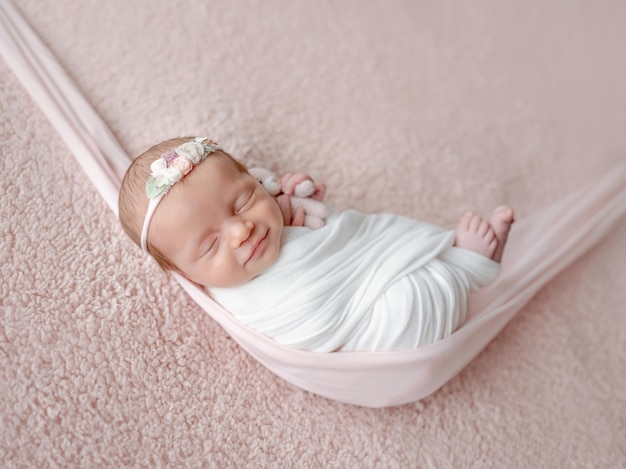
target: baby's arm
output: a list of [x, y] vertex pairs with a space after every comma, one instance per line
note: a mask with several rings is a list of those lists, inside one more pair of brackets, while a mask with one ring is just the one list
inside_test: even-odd
[[323, 201], [326, 193], [326, 185], [322, 183], [315, 183], [312, 177], [303, 173], [295, 174], [291, 173], [287, 173], [280, 178], [282, 188], [282, 192], [288, 195], [294, 195], [303, 198], [311, 198], [319, 201]]
[[306, 214], [305, 213], [304, 208], [298, 208], [294, 209], [292, 206], [292, 197], [285, 194], [281, 194], [276, 196], [276, 200], [281, 210], [283, 216], [284, 226], [304, 226], [305, 218]]
[[272, 172], [264, 168], [249, 168], [249, 173], [261, 183], [269, 193], [275, 196], [282, 213], [285, 226], [306, 226], [312, 229], [322, 228], [329, 213], [328, 207], [323, 202], [327, 187], [322, 183], [316, 183], [309, 175], [302, 173], [295, 174], [287, 173], [278, 179]]
[[329, 214], [328, 208], [323, 202], [326, 191], [326, 186], [322, 183], [315, 183], [313, 179], [308, 175], [303, 173], [297, 174], [287, 173], [281, 177], [282, 194], [278, 196], [278, 199], [289, 199], [278, 203], [291, 207], [291, 226], [306, 226], [312, 229], [317, 229], [322, 227]]

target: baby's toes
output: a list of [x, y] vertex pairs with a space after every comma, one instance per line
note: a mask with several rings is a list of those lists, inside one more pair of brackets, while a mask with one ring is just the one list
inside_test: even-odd
[[479, 232], [481, 224], [483, 220], [481, 219], [483, 218], [478, 215], [474, 214], [472, 214], [472, 218], [469, 225], [470, 231], [477, 233]]
[[469, 230], [469, 226], [473, 215], [471, 212], [466, 212], [461, 219], [459, 223], [458, 228], [464, 231], [465, 231]]
[[488, 235], [489, 231], [493, 231], [489, 223], [485, 220], [481, 218], [481, 222], [478, 228], [478, 229], [477, 233], [482, 237], [486, 239], [488, 238]]
[[488, 222], [487, 224], [486, 222], [487, 228], [484, 234], [482, 235], [483, 239], [489, 243], [495, 239], [497, 243], [498, 239], [495, 231]]
[[507, 206], [503, 205], [498, 207], [494, 210], [494, 212], [503, 222], [508, 223], [512, 223], [514, 219], [514, 214], [513, 209]]

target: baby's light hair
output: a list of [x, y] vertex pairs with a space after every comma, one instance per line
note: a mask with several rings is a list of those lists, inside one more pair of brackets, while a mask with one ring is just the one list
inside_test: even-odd
[[[151, 173], [150, 165], [164, 153], [193, 139], [193, 137], [179, 137], [164, 141], [153, 146], [141, 154], [132, 162], [125, 175], [121, 186], [118, 200], [119, 218], [125, 233], [141, 248], [141, 232], [149, 203], [149, 199], [146, 194], [146, 184]], [[166, 270], [178, 270], [174, 264], [148, 241], [148, 250], [162, 268]], [[222, 151], [233, 163], [238, 170], [247, 173], [247, 168], [241, 163], [226, 153]]]

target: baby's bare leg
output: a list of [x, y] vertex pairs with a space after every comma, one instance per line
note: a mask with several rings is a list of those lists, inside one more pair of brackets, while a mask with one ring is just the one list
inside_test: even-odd
[[493, 255], [492, 259], [497, 262], [501, 261], [504, 248], [506, 244], [508, 236], [511, 226], [514, 221], [514, 212], [509, 206], [500, 206], [494, 210], [490, 220], [490, 224], [495, 232], [495, 235], [498, 241], [498, 245]]
[[462, 218], [458, 226], [456, 236], [455, 245], [462, 248], [470, 250], [490, 258], [497, 262], [501, 261], [504, 248], [506, 244], [511, 225], [514, 221], [514, 212], [509, 206], [501, 206], [495, 209], [489, 222], [480, 216], [470, 212], [466, 213]]

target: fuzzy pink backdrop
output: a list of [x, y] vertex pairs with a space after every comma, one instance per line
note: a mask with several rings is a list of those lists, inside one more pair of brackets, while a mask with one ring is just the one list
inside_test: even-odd
[[[128, 466], [245, 467], [626, 467], [626, 411], [625, 224], [546, 287], [473, 363], [438, 392], [419, 402], [396, 408], [373, 410], [341, 404], [308, 394], [278, 379], [249, 357], [128, 239], [57, 135], [4, 64], [0, 62], [0, 460], [5, 466], [117, 467]], [[521, 217], [564, 195], [626, 156], [626, 4], [618, 1], [574, 2], [556, 1], [503, 2], [357, 1], [97, 1], [61, 0], [45, 6], [35, 0], [19, 0], [16, 5], [132, 155], [163, 138], [184, 134], [210, 134], [241, 159], [287, 170], [306, 170], [329, 185], [329, 199], [336, 207], [400, 213], [451, 226], [466, 209], [488, 210], [502, 202], [514, 205]]]

